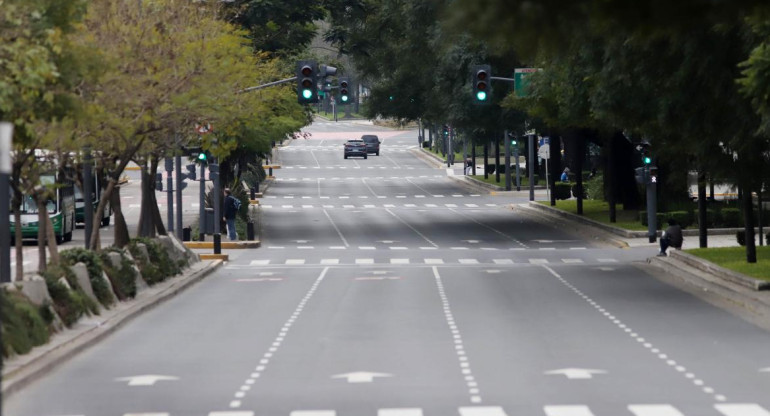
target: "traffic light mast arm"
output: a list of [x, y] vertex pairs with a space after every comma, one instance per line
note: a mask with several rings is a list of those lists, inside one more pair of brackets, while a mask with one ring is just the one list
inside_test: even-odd
[[511, 83], [515, 82], [515, 79], [512, 78], [498, 77], [493, 76], [489, 78], [492, 80], [496, 80], [501, 81], [511, 82]]
[[236, 92], [239, 93], [243, 93], [257, 90], [272, 86], [278, 85], [286, 83], [293, 82], [297, 80], [296, 76], [293, 77], [257, 86], [251, 87], [249, 87]]

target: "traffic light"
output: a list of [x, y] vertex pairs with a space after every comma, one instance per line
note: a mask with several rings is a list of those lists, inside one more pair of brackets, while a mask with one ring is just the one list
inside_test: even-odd
[[155, 186], [156, 190], [161, 191], [163, 191], [163, 177], [162, 173], [157, 172], [156, 175], [155, 180], [156, 184]]
[[339, 104], [348, 104], [351, 100], [350, 92], [349, 87], [349, 78], [339, 78]]
[[644, 154], [642, 160], [643, 158], [643, 163], [646, 165], [650, 165], [652, 161], [651, 157], [647, 154]]
[[298, 103], [303, 104], [315, 103], [318, 101], [317, 80], [318, 73], [317, 68], [317, 63], [314, 61], [306, 60], [304, 61], [298, 61], [296, 67], [297, 87]]
[[473, 95], [474, 103], [479, 104], [487, 104], [490, 102], [491, 94], [491, 67], [488, 65], [476, 65], [472, 67], [472, 77]]
[[517, 140], [514, 136], [514, 138], [511, 138], [511, 146], [516, 147], [517, 145]]
[[206, 162], [208, 158], [208, 156], [206, 152], [204, 151], [202, 151], [198, 153], [197, 157], [198, 161], [202, 162]]
[[186, 164], [186, 169], [189, 173], [185, 174], [186, 178], [194, 181], [198, 179], [197, 178], [196, 172], [197, 172], [195, 164], [188, 164], [187, 166]]

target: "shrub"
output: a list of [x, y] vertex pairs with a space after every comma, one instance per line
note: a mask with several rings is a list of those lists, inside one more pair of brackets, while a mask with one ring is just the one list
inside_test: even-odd
[[592, 178], [584, 182], [584, 188], [587, 199], [598, 200], [604, 200], [603, 178], [602, 174], [597, 174]]
[[724, 208], [721, 210], [722, 226], [729, 228], [741, 227], [743, 224], [741, 213], [738, 208]]
[[[53, 308], [66, 326], [69, 327], [75, 323], [82, 315], [90, 313], [98, 313], [98, 306], [82, 292], [82, 289], [78, 286], [73, 272], [67, 266], [61, 266], [49, 265], [47, 269], [42, 274], [46, 282], [47, 287], [53, 301]], [[59, 282], [60, 277], [64, 277], [74, 290], [69, 290], [65, 285]]]
[[[706, 227], [710, 228], [716, 226], [721, 222], [721, 218], [719, 215], [719, 211], [710, 208], [706, 210]], [[699, 217], [697, 211], [693, 214], [694, 218], [694, 223], [700, 225], [699, 221]]]
[[114, 303], [115, 299], [108, 284], [103, 278], [103, 274], [104, 270], [102, 261], [96, 252], [82, 248], [75, 248], [63, 251], [60, 254], [65, 263], [70, 266], [80, 262], [84, 263], [87, 267], [89, 278], [94, 294], [101, 304], [108, 307]]
[[560, 200], [565, 200], [571, 198], [571, 190], [572, 184], [565, 182], [556, 182], [552, 191], [554, 194], [555, 199]]
[[[577, 182], [575, 184], [571, 186], [571, 191], [573, 197], [578, 198]], [[583, 196], [582, 194], [583, 199], [586, 199], [587, 198], [587, 194], [585, 184], [583, 184]]]
[[52, 318], [49, 312], [45, 318], [41, 313], [42, 309], [32, 304], [28, 299], [18, 292], [8, 292], [0, 289], [0, 313], [2, 314], [3, 356], [7, 357], [13, 354], [22, 354], [26, 353], [36, 346], [44, 344], [48, 341], [50, 334], [48, 329], [51, 322], [46, 317]]
[[[101, 258], [104, 269], [110, 280], [116, 295], [118, 299], [123, 300], [135, 297], [136, 293], [136, 276], [133, 264], [129, 258], [125, 256], [123, 251], [117, 248], [113, 247], [106, 250], [101, 253]], [[121, 257], [121, 263], [119, 268], [114, 268], [109, 259], [109, 253], [118, 253]]]
[[682, 228], [686, 228], [690, 226], [694, 223], [694, 217], [692, 213], [688, 211], [672, 211], [668, 213], [666, 220], [671, 219], [675, 220]]
[[[146, 246], [149, 257], [149, 264], [140, 264], [140, 268], [142, 275], [149, 284], [153, 284], [164, 280], [181, 272], [181, 268], [179, 264], [171, 261], [169, 256], [165, 249], [161, 244], [154, 240], [146, 238], [135, 238], [130, 243], [129, 248], [134, 256], [139, 258], [136, 243], [141, 243]], [[147, 276], [145, 273], [147, 270]]]
[[485, 168], [485, 172], [486, 172], [489, 174], [493, 174], [495, 171], [495, 164], [487, 164]]

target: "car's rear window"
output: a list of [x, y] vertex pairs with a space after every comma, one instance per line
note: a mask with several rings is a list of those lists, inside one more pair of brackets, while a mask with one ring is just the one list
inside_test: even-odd
[[373, 142], [378, 142], [378, 137], [373, 135], [369, 136], [362, 136], [362, 140], [368, 143]]

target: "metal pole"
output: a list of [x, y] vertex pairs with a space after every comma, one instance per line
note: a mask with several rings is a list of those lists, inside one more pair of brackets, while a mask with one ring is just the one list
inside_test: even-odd
[[764, 184], [760, 184], [759, 190], [757, 191], [758, 201], [758, 209], [759, 207], [758, 217], [759, 225], [758, 223], [759, 231], [759, 245], [762, 246], [764, 245], [763, 222], [763, 205], [762, 192], [762, 188]]
[[206, 222], [205, 211], [205, 175], [206, 169], [204, 165], [205, 164], [201, 164], [200, 171], [199, 199], [199, 235], [198, 241], [205, 241], [205, 234]]
[[174, 230], [174, 202], [173, 183], [173, 179], [172, 175], [174, 166], [173, 160], [170, 156], [165, 159], [165, 167], [167, 174], [167, 231], [172, 234]]
[[505, 155], [504, 159], [505, 163], [505, 191], [511, 191], [512, 187], [510, 171], [511, 149], [511, 145], [510, 141], [508, 137], [508, 130], [505, 130], [503, 140], [504, 138], [504, 147]]
[[485, 141], [483, 149], [484, 165], [484, 179], [488, 179], [489, 175], [488, 168], [489, 163], [488, 158], [489, 143]]
[[656, 242], [657, 236], [657, 217], [656, 212], [657, 208], [656, 191], [656, 183], [651, 181], [649, 165], [644, 168], [644, 179], [647, 185], [646, 187], [648, 226], [648, 234], [649, 242], [652, 243]]
[[447, 142], [447, 167], [451, 167], [453, 163], [453, 155], [454, 153], [452, 144], [453, 138], [453, 130], [450, 125], [448, 129]]
[[535, 201], [534, 184], [534, 139], [535, 137], [533, 133], [528, 136], [528, 154], [527, 167], [529, 171], [529, 201]]
[[517, 143], [514, 147], [515, 170], [516, 176], [516, 189], [517, 191], [521, 191], [521, 180], [520, 176], [519, 155], [519, 151], [518, 140]]
[[90, 146], [84, 146], [83, 181], [83, 187], [82, 191], [83, 195], [84, 224], [85, 244], [85, 248], [89, 250], [93, 224], [93, 218], [94, 214], [93, 203], [93, 183], [92, 158]]
[[213, 178], [214, 189], [213, 187], [214, 197], [214, 240], [214, 254], [221, 254], [221, 224], [222, 214], [220, 211], [220, 178], [219, 165], [217, 159], [213, 158], [214, 162], [210, 166], [210, 171], [214, 174]]
[[[10, 176], [12, 172], [11, 153], [12, 146], [13, 124], [6, 122], [0, 122], [0, 196], [7, 198], [10, 196]], [[10, 240], [4, 231], [0, 237], [0, 282], [7, 283], [11, 281], [10, 252]], [[8, 202], [0, 202], [0, 230], [5, 230], [10, 230], [10, 211]], [[15, 224], [16, 228], [21, 224]]]
[[500, 163], [499, 139], [500, 138], [496, 137], [495, 137], [494, 143], [495, 147], [495, 170], [496, 182], [500, 184], [500, 171], [499, 167]]
[[181, 155], [176, 155], [175, 159], [176, 189], [176, 235], [181, 242], [183, 239], [182, 202], [182, 184], [185, 179], [181, 171]]
[[472, 175], [476, 177], [476, 148], [475, 143], [471, 143], [471, 161], [472, 159], [471, 165]]

